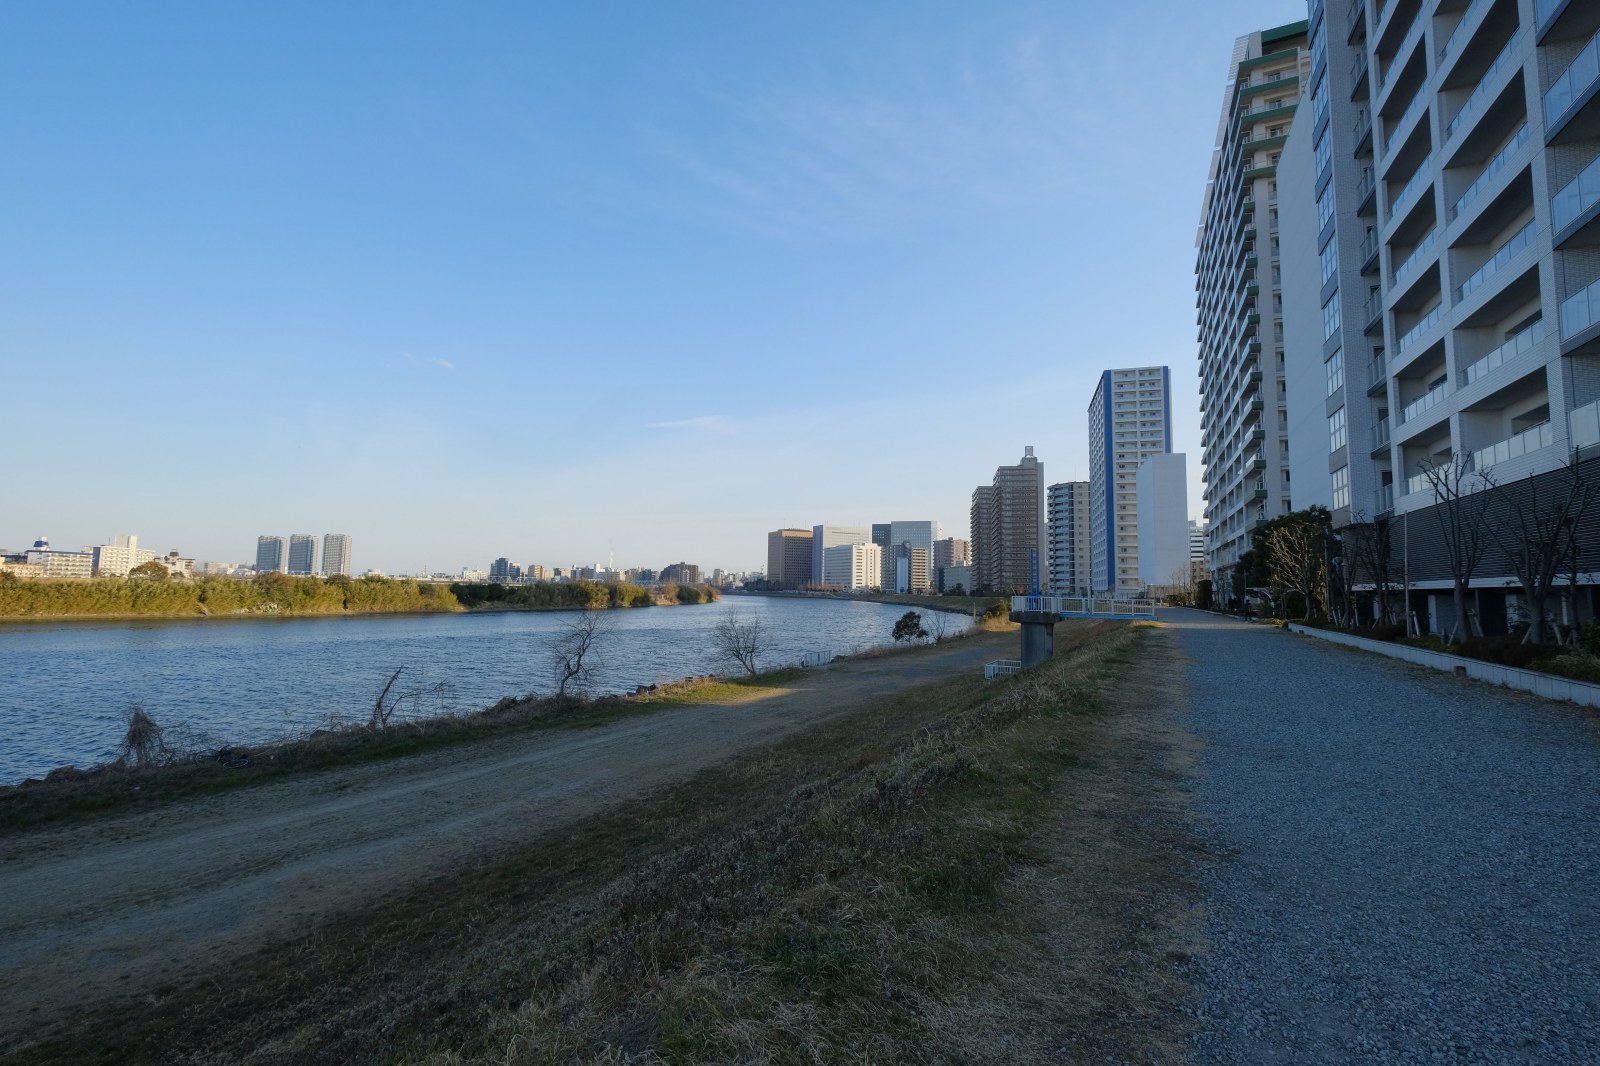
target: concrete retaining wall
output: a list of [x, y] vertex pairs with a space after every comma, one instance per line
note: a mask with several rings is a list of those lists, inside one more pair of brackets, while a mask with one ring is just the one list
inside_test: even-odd
[[1390, 642], [1377, 640], [1290, 623], [1287, 628], [1296, 633], [1376, 653], [1431, 668], [1532, 693], [1545, 698], [1565, 700], [1589, 707], [1600, 708], [1600, 685], [1481, 661]]

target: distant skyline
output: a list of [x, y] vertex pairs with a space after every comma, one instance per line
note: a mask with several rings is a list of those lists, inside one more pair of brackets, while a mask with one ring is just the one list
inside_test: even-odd
[[260, 533], [336, 529], [352, 535], [356, 570], [483, 567], [498, 556], [551, 565], [600, 562], [761, 569], [770, 529], [926, 518], [965, 538], [970, 491], [1032, 444], [1051, 483], [1088, 477], [1086, 411], [1101, 370], [1161, 364], [1173, 368], [1174, 450], [1190, 454], [1191, 512], [1200, 500], [1193, 282], [1194, 238], [1233, 38], [1306, 15], [1303, 2], [1121, 5], [633, 5], [431, 7], [12, 5], [0, 46], [0, 132], [8, 151], [0, 172], [1, 435], [8, 455], [0, 547], [98, 542], [116, 531], [200, 559], [249, 561]]

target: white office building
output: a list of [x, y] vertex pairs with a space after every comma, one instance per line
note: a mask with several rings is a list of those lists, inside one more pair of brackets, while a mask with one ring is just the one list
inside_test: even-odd
[[[812, 570], [813, 580], [825, 585], [830, 584], [825, 571], [825, 553], [827, 549], [843, 545], [872, 543], [872, 531], [870, 526], [850, 526], [819, 524], [812, 528]], [[873, 577], [869, 587], [879, 585], [882, 579], [881, 572]], [[879, 558], [881, 568], [882, 553], [880, 549]]]
[[139, 548], [137, 535], [120, 534], [110, 537], [106, 543], [93, 548], [93, 571], [98, 576], [126, 576], [136, 567], [155, 558], [155, 551]]
[[324, 534], [322, 548], [322, 573], [326, 576], [343, 575], [348, 576], [351, 572], [351, 538], [348, 534]]
[[848, 590], [875, 588], [879, 586], [883, 567], [881, 546], [866, 542], [850, 542], [827, 547], [824, 551], [822, 571], [824, 586]]

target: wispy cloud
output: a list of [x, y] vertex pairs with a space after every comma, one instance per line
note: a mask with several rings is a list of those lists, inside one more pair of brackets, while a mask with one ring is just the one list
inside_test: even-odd
[[434, 359], [433, 363], [437, 366], [447, 370], [451, 370], [455, 369], [455, 364], [448, 360], [440, 358], [441, 359]]
[[707, 415], [680, 420], [647, 423], [645, 428], [657, 430], [675, 430], [732, 433], [732, 427], [724, 417], [719, 415]]

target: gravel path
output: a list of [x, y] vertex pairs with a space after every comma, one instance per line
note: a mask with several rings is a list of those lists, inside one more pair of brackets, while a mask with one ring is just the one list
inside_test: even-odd
[[1600, 1063], [1600, 716], [1270, 629], [1188, 611], [1162, 612], [1186, 656], [1193, 726], [1205, 746], [1194, 794], [1201, 819], [1223, 856], [1203, 877], [1209, 954], [1198, 964], [1196, 1061], [1204, 1063], [1319, 1062]]

